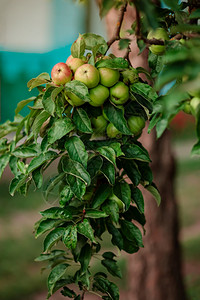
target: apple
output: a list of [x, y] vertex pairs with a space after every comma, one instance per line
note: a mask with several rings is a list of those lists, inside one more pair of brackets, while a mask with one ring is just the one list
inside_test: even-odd
[[192, 114], [195, 116], [199, 113], [200, 107], [200, 98], [198, 97], [193, 97], [190, 102], [190, 106]]
[[76, 71], [74, 76], [75, 80], [78, 80], [83, 83], [89, 88], [93, 88], [98, 85], [99, 81], [99, 72], [93, 65], [89, 64], [83, 64], [83, 65], [79, 67]]
[[73, 106], [80, 106], [84, 104], [85, 102], [73, 93], [71, 92], [66, 92], [65, 97], [68, 102]]
[[118, 70], [114, 70], [109, 68], [99, 68], [100, 79], [100, 83], [105, 86], [108, 87], [110, 87], [117, 83], [119, 79], [120, 75], [119, 71]]
[[51, 77], [54, 84], [59, 85], [63, 85], [68, 82], [71, 81], [72, 75], [72, 73], [70, 67], [65, 63], [60, 62], [62, 63], [57, 63], [52, 69], [51, 73]]
[[135, 135], [136, 135], [140, 134], [142, 130], [145, 126], [145, 119], [143, 117], [137, 116], [131, 116], [130, 118], [129, 116], [128, 122], [127, 120], [129, 128], [131, 132]]
[[104, 115], [101, 115], [95, 118], [94, 116], [91, 120], [92, 123], [95, 129], [96, 134], [97, 133], [101, 133], [105, 131], [107, 124], [107, 120], [102, 116]]
[[66, 63], [70, 68], [74, 74], [75, 72], [78, 68], [79, 67], [84, 64], [86, 63], [81, 59], [79, 58], [75, 58], [71, 55], [70, 55], [67, 60]]
[[88, 103], [91, 105], [97, 107], [102, 105], [106, 100], [109, 96], [109, 90], [108, 88], [100, 84], [95, 87], [89, 90], [89, 94], [90, 96], [91, 102]]
[[191, 108], [190, 101], [185, 101], [184, 105], [183, 110], [186, 114], [191, 114]]
[[107, 126], [106, 133], [107, 131], [107, 136], [110, 138], [120, 138], [122, 137], [122, 133], [111, 123]]
[[120, 105], [126, 103], [129, 98], [129, 87], [122, 82], [120, 80], [119, 82], [114, 85], [114, 86], [110, 88], [110, 98], [112, 102], [118, 105], [118, 104]]
[[[156, 39], [160, 40], [165, 41], [169, 40], [169, 37], [166, 30], [163, 28], [158, 28], [155, 30], [153, 30], [148, 33], [147, 38], [150, 39]], [[165, 45], [151, 45], [149, 48], [153, 54], [157, 55], [161, 55], [164, 54], [165, 50]]]

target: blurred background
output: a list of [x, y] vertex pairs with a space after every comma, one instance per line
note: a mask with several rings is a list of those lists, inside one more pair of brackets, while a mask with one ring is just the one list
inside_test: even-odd
[[[13, 120], [14, 110], [18, 102], [34, 95], [34, 91], [29, 93], [26, 85], [27, 81], [43, 72], [50, 72], [55, 63], [65, 62], [70, 53], [70, 48], [79, 33], [90, 32], [103, 35], [106, 40], [106, 30], [105, 25], [100, 19], [95, 1], [89, 1], [85, 4], [70, 0], [0, 0], [0, 123], [8, 119]], [[27, 198], [19, 196], [11, 197], [8, 192], [8, 186], [11, 175], [7, 168], [0, 183], [0, 299], [4, 300], [19, 299], [36, 300], [45, 299], [46, 293], [46, 282], [47, 272], [40, 273], [41, 265], [33, 261], [42, 251], [42, 238], [35, 240], [33, 233], [33, 225], [40, 217], [38, 212], [48, 207], [49, 203], [45, 202], [41, 191], [30, 191]], [[172, 122], [171, 127], [174, 150], [177, 160], [176, 190], [179, 206], [179, 215], [181, 230], [180, 238], [183, 251], [184, 265], [184, 275], [189, 299], [194, 300], [200, 299], [200, 256], [199, 252], [200, 238], [200, 210], [199, 191], [200, 163], [199, 159], [190, 157], [191, 148], [195, 141], [194, 118], [181, 112]], [[123, 292], [127, 287], [127, 280], [126, 272], [128, 256], [122, 256], [120, 262], [124, 275], [122, 280], [118, 283]], [[50, 299], [61, 299], [57, 294]], [[52, 195], [53, 202], [57, 195]], [[109, 240], [105, 246], [109, 248]], [[52, 167], [52, 176], [54, 171]], [[27, 111], [23, 111], [25, 115]], [[95, 268], [99, 268], [98, 264]]]

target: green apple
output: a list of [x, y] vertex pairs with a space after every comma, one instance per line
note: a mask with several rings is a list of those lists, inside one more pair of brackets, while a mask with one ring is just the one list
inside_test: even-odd
[[99, 68], [100, 79], [100, 83], [105, 86], [108, 87], [110, 87], [117, 83], [119, 80], [120, 74], [118, 70], [114, 70], [109, 68]]
[[200, 107], [200, 98], [198, 97], [193, 97], [190, 102], [191, 111], [194, 116], [195, 116], [199, 113]]
[[89, 88], [93, 88], [98, 85], [99, 81], [99, 72], [93, 65], [89, 64], [83, 64], [83, 65], [79, 67], [76, 71], [74, 75], [74, 79], [79, 81], [83, 83]]
[[112, 194], [109, 198], [109, 200], [115, 201], [117, 204], [120, 212], [124, 212], [125, 210], [125, 205], [113, 192]]
[[74, 74], [75, 72], [78, 68], [79, 67], [84, 64], [86, 63], [81, 59], [79, 58], [75, 58], [71, 55], [70, 55], [67, 60], [66, 63], [70, 68]]
[[107, 126], [107, 120], [102, 116], [104, 115], [101, 115], [97, 117], [93, 117], [91, 120], [93, 126], [94, 126], [96, 134], [97, 133], [103, 133], [105, 130]]
[[66, 92], [65, 97], [68, 102], [73, 106], [80, 106], [84, 104], [85, 102], [73, 93], [71, 92]]
[[90, 96], [91, 102], [88, 103], [91, 105], [97, 107], [102, 105], [106, 100], [109, 96], [109, 89], [106, 87], [100, 84], [95, 87], [89, 90], [89, 94]]
[[72, 75], [72, 74], [71, 70], [67, 64], [60, 62], [62, 63], [58, 63], [55, 65], [54, 66], [51, 71], [51, 76], [52, 80], [55, 85], [63, 85], [68, 82], [71, 81]]
[[129, 116], [128, 122], [127, 120], [129, 128], [131, 132], [135, 135], [136, 135], [140, 134], [142, 130], [145, 126], [145, 119], [143, 117], [137, 116], [131, 116], [130, 118]]
[[120, 80], [119, 82], [114, 85], [114, 86], [110, 88], [110, 98], [112, 102], [118, 105], [119, 105], [123, 104], [127, 102], [129, 98], [129, 87], [122, 82]]
[[[153, 30], [148, 33], [147, 38], [151, 40], [151, 39], [155, 39], [165, 41], [169, 40], [169, 37], [167, 31], [163, 28], [158, 28], [155, 30]], [[165, 50], [165, 45], [151, 45], [149, 48], [153, 54], [157, 55], [161, 55], [164, 54]]]
[[191, 108], [190, 101], [185, 101], [184, 105], [183, 110], [186, 114], [191, 114]]
[[120, 138], [122, 137], [122, 133], [111, 123], [107, 126], [106, 133], [107, 131], [107, 136], [110, 138]]

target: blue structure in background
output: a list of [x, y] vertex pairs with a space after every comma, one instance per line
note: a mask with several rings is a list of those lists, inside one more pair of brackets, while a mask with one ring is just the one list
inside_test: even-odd
[[[14, 111], [19, 101], [26, 99], [38, 92], [34, 91], [29, 92], [26, 84], [31, 79], [43, 72], [47, 72], [50, 74], [52, 67], [59, 62], [65, 62], [70, 53], [71, 44], [77, 37], [79, 33], [85, 32], [85, 23], [86, 12], [84, 7], [75, 5], [72, 1], [60, 0], [55, 0], [49, 3], [51, 6], [51, 19], [52, 21], [49, 28], [49, 32], [52, 42], [52, 50], [45, 53], [26, 53], [6, 51], [1, 47], [0, 56], [0, 74], [1, 92], [0, 123], [4, 122], [8, 119], [13, 120], [14, 115]], [[25, 112], [23, 109], [23, 113], [28, 113], [28, 108]]]

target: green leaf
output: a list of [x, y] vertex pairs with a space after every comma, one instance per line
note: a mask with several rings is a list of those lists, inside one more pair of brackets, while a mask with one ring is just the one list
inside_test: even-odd
[[45, 92], [43, 96], [42, 103], [45, 110], [46, 111], [51, 115], [54, 116], [55, 106], [55, 104], [52, 98], [52, 95], [55, 89], [54, 87], [49, 87]]
[[35, 235], [36, 239], [38, 237], [47, 231], [48, 231], [52, 229], [58, 225], [58, 224], [62, 222], [61, 221], [57, 219], [52, 219], [46, 218], [48, 219], [41, 219], [41, 220], [38, 225], [36, 222], [36, 231]]
[[139, 188], [136, 187], [135, 189], [131, 184], [131, 196], [133, 200], [136, 204], [138, 208], [138, 210], [142, 213], [144, 213], [144, 201], [142, 193]]
[[49, 74], [44, 72], [45, 73], [42, 73], [35, 78], [31, 79], [27, 84], [27, 87], [29, 88], [29, 92], [30, 91], [34, 88], [41, 85], [48, 83], [48, 82], [50, 79], [50, 78]]
[[177, 0], [163, 0], [164, 3], [173, 10], [179, 10], [179, 3], [178, 5], [179, 1]]
[[152, 194], [156, 201], [158, 206], [160, 205], [161, 201], [161, 197], [159, 192], [156, 186], [154, 186], [156, 185], [152, 183], [152, 185], [145, 186], [146, 189]]
[[54, 288], [57, 281], [61, 279], [61, 277], [65, 274], [66, 270], [69, 265], [70, 264], [58, 264], [60, 265], [55, 266], [52, 270], [48, 277], [47, 283], [48, 285], [48, 292], [47, 299], [51, 298], [50, 297], [53, 293]]
[[12, 179], [12, 180], [9, 187], [9, 191], [12, 197], [13, 195], [14, 197], [15, 192], [25, 183], [28, 177], [28, 176], [23, 174], [21, 175], [20, 175]]
[[30, 147], [25, 147], [21, 146], [17, 148], [11, 153], [14, 155], [19, 158], [27, 158], [35, 156], [37, 156], [38, 152], [37, 154], [37, 151]]
[[128, 48], [131, 41], [130, 39], [124, 38], [119, 40], [119, 44], [117, 45], [119, 45], [119, 49], [121, 50], [126, 49]]
[[59, 119], [54, 122], [52, 126], [48, 132], [48, 142], [51, 144], [60, 139], [68, 133], [74, 129], [74, 126], [70, 118], [66, 117], [65, 119]]
[[66, 208], [54, 207], [49, 208], [44, 211], [40, 212], [41, 215], [46, 218], [57, 219], [67, 220], [68, 221], [72, 219], [73, 215], [76, 215], [77, 213], [77, 209], [75, 207], [71, 206], [67, 206]]
[[108, 200], [105, 202], [104, 203], [102, 207], [102, 210], [105, 211], [106, 214], [110, 216], [111, 220], [116, 223], [118, 222], [119, 218], [119, 208], [117, 202], [113, 200]]
[[12, 173], [17, 177], [20, 173], [17, 166], [17, 163], [19, 159], [17, 157], [13, 156], [11, 156], [9, 161], [9, 165]]
[[82, 198], [86, 191], [86, 186], [84, 182], [82, 180], [75, 176], [68, 174], [66, 178], [71, 190], [76, 197], [81, 200], [82, 200]]
[[64, 207], [68, 201], [69, 202], [72, 199], [73, 195], [73, 193], [68, 185], [66, 185], [62, 190], [60, 193], [60, 199], [59, 203], [61, 207]]
[[190, 14], [189, 19], [199, 19], [200, 17], [200, 8], [199, 8], [195, 10]]
[[45, 238], [44, 243], [44, 248], [43, 252], [46, 252], [47, 251], [56, 243], [62, 238], [65, 231], [65, 228], [63, 228], [59, 227], [61, 228], [56, 228], [49, 233]]
[[104, 184], [103, 186], [99, 186], [95, 194], [91, 207], [93, 208], [97, 208], [103, 203], [104, 203], [105, 200], [109, 198], [110, 195], [112, 190], [110, 186], [111, 185], [108, 185]]
[[107, 225], [108, 232], [112, 235], [112, 240], [111, 240], [113, 245], [115, 245], [121, 250], [123, 247], [123, 240], [122, 236], [120, 232], [112, 223], [108, 222]]
[[71, 136], [65, 143], [65, 148], [68, 152], [69, 156], [71, 159], [80, 163], [86, 168], [87, 168], [88, 154], [86, 150], [85, 149], [84, 143], [82, 142], [80, 138], [76, 136]]
[[10, 158], [10, 154], [4, 154], [0, 156], [0, 179], [2, 175], [4, 170], [9, 162]]
[[130, 254], [132, 254], [138, 252], [139, 248], [139, 247], [134, 244], [134, 243], [129, 241], [124, 235], [123, 238], [123, 247], [122, 249], [126, 252]]
[[121, 223], [121, 229], [124, 236], [136, 246], [141, 247], [143, 247], [142, 235], [138, 227], [131, 222], [126, 220], [121, 220], [120, 225]]
[[196, 155], [200, 155], [200, 141], [198, 141], [193, 147], [191, 151], [191, 155], [193, 156]]
[[100, 8], [100, 17], [102, 18], [106, 16], [108, 12], [115, 4], [116, 3], [112, 0], [102, 0], [102, 2]]
[[98, 156], [92, 156], [88, 161], [88, 163], [87, 170], [90, 175], [91, 179], [93, 179], [97, 174], [100, 170], [103, 164], [103, 160], [102, 157]]
[[39, 113], [35, 119], [34, 122], [32, 126], [32, 130], [35, 138], [37, 138], [37, 137], [44, 122], [49, 118], [50, 114], [48, 112], [44, 111], [43, 111]]
[[15, 115], [16, 115], [28, 104], [36, 99], [36, 97], [30, 97], [29, 99], [23, 100], [18, 103], [16, 108], [15, 111]]
[[96, 239], [95, 241], [93, 230], [88, 220], [86, 219], [85, 218], [82, 222], [77, 224], [77, 229], [79, 233], [83, 235], [94, 243], [97, 244]]
[[49, 260], [51, 260], [60, 256], [64, 256], [66, 252], [63, 250], [52, 250], [54, 251], [50, 251], [52, 252], [47, 254], [42, 254], [36, 258], [35, 257], [34, 261], [39, 262]]
[[123, 167], [125, 171], [132, 182], [134, 186], [136, 186], [140, 183], [141, 177], [140, 171], [139, 171], [138, 167], [135, 162], [131, 160], [127, 160], [123, 159], [122, 165], [122, 169]]
[[89, 244], [87, 243], [82, 249], [80, 254], [79, 259], [78, 259], [81, 264], [81, 271], [84, 272], [86, 271], [89, 265], [91, 258], [92, 254], [92, 250]]
[[42, 187], [43, 181], [42, 168], [39, 168], [35, 170], [32, 172], [32, 177], [35, 184], [36, 188], [40, 189]]
[[135, 144], [126, 144], [122, 146], [122, 150], [125, 155], [124, 159], [125, 158], [134, 159], [146, 162], [151, 162], [150, 158], [149, 157], [148, 152], [143, 149], [145, 148], [142, 148]]
[[79, 36], [76, 41], [72, 44], [71, 49], [71, 55], [75, 58], [80, 58], [84, 55], [85, 49], [85, 41], [82, 35], [80, 33]]
[[54, 159], [57, 157], [57, 153], [53, 151], [49, 151], [45, 153], [41, 153], [39, 156], [32, 159], [27, 169], [27, 172], [30, 173], [34, 171], [36, 169], [42, 165], [46, 162]]
[[114, 276], [121, 278], [122, 278], [122, 274], [120, 269], [115, 260], [113, 259], [105, 259], [101, 261], [102, 265], [108, 270], [108, 272]]
[[76, 248], [77, 240], [77, 227], [72, 225], [69, 225], [66, 229], [64, 233], [63, 240], [63, 241], [67, 248], [71, 249], [75, 249]]
[[76, 299], [77, 297], [76, 298], [76, 293], [72, 290], [65, 286], [64, 285], [63, 291], [62, 289], [61, 293], [63, 296]]
[[104, 218], [108, 216], [104, 211], [96, 210], [97, 209], [88, 208], [87, 210], [86, 208], [85, 217], [97, 219], [95, 218]]
[[153, 176], [152, 171], [148, 163], [143, 162], [139, 162], [139, 160], [137, 163], [139, 170], [141, 174], [141, 181], [143, 186], [145, 186], [151, 184], [153, 180]]
[[65, 175], [65, 173], [63, 172], [59, 174], [50, 179], [45, 187], [43, 191], [44, 198], [47, 200], [50, 193], [55, 187], [55, 186], [61, 182]]
[[89, 174], [83, 166], [83, 165], [76, 161], [70, 159], [66, 157], [65, 157], [62, 162], [63, 171], [68, 174], [72, 175], [79, 178], [80, 179], [85, 182], [86, 185], [90, 185], [91, 179]]
[[116, 157], [123, 156], [124, 156], [124, 154], [121, 149], [121, 144], [117, 142], [109, 144], [109, 148], [110, 146], [115, 152]]
[[110, 184], [113, 185], [114, 185], [115, 181], [115, 168], [113, 164], [106, 160], [105, 159], [101, 168], [101, 171], [107, 179]]
[[122, 109], [120, 109], [113, 105], [112, 105], [108, 100], [104, 106], [104, 111], [107, 117], [112, 124], [121, 132], [126, 135], [132, 135], [132, 134], [128, 127], [125, 119], [123, 113]]
[[129, 207], [131, 202], [131, 190], [129, 184], [125, 182], [120, 182], [116, 184], [115, 185], [113, 189], [114, 194], [125, 204], [125, 210], [128, 210]]
[[121, 57], [119, 57], [117, 58], [107, 59], [101, 60], [96, 63], [96, 67], [98, 68], [102, 68], [119, 69], [125, 69], [129, 67], [129, 65], [128, 61]]
[[83, 37], [85, 41], [87, 51], [88, 50], [93, 50], [94, 47], [100, 44], [102, 45], [99, 50], [99, 51], [101, 54], [105, 54], [108, 48], [107, 44], [103, 37], [102, 36], [91, 33], [85, 33], [84, 35], [83, 33]]
[[[102, 272], [101, 274], [96, 274], [98, 275], [94, 277], [93, 290], [98, 290], [102, 292], [103, 293], [105, 293], [110, 296], [108, 297], [106, 298], [108, 299], [115, 300], [119, 300], [119, 290], [117, 286], [113, 283], [111, 282], [106, 278], [102, 276]], [[105, 297], [104, 299], [106, 299]]]
[[75, 124], [77, 129], [82, 132], [87, 133], [92, 133], [93, 131], [91, 126], [91, 122], [86, 112], [86, 111], [81, 108], [76, 108], [73, 115], [73, 120]]
[[89, 96], [88, 87], [83, 83], [77, 80], [73, 80], [65, 84], [65, 90], [74, 94], [78, 97], [85, 102], [90, 102], [91, 100]]
[[62, 86], [58, 87], [54, 88], [54, 89], [51, 94], [51, 97], [52, 101], [55, 101], [57, 97], [61, 92], [64, 88], [65, 87]]
[[97, 151], [106, 159], [114, 165], [116, 165], [116, 163], [115, 158], [116, 160], [115, 152], [111, 147], [107, 146], [104, 146], [97, 148]]

